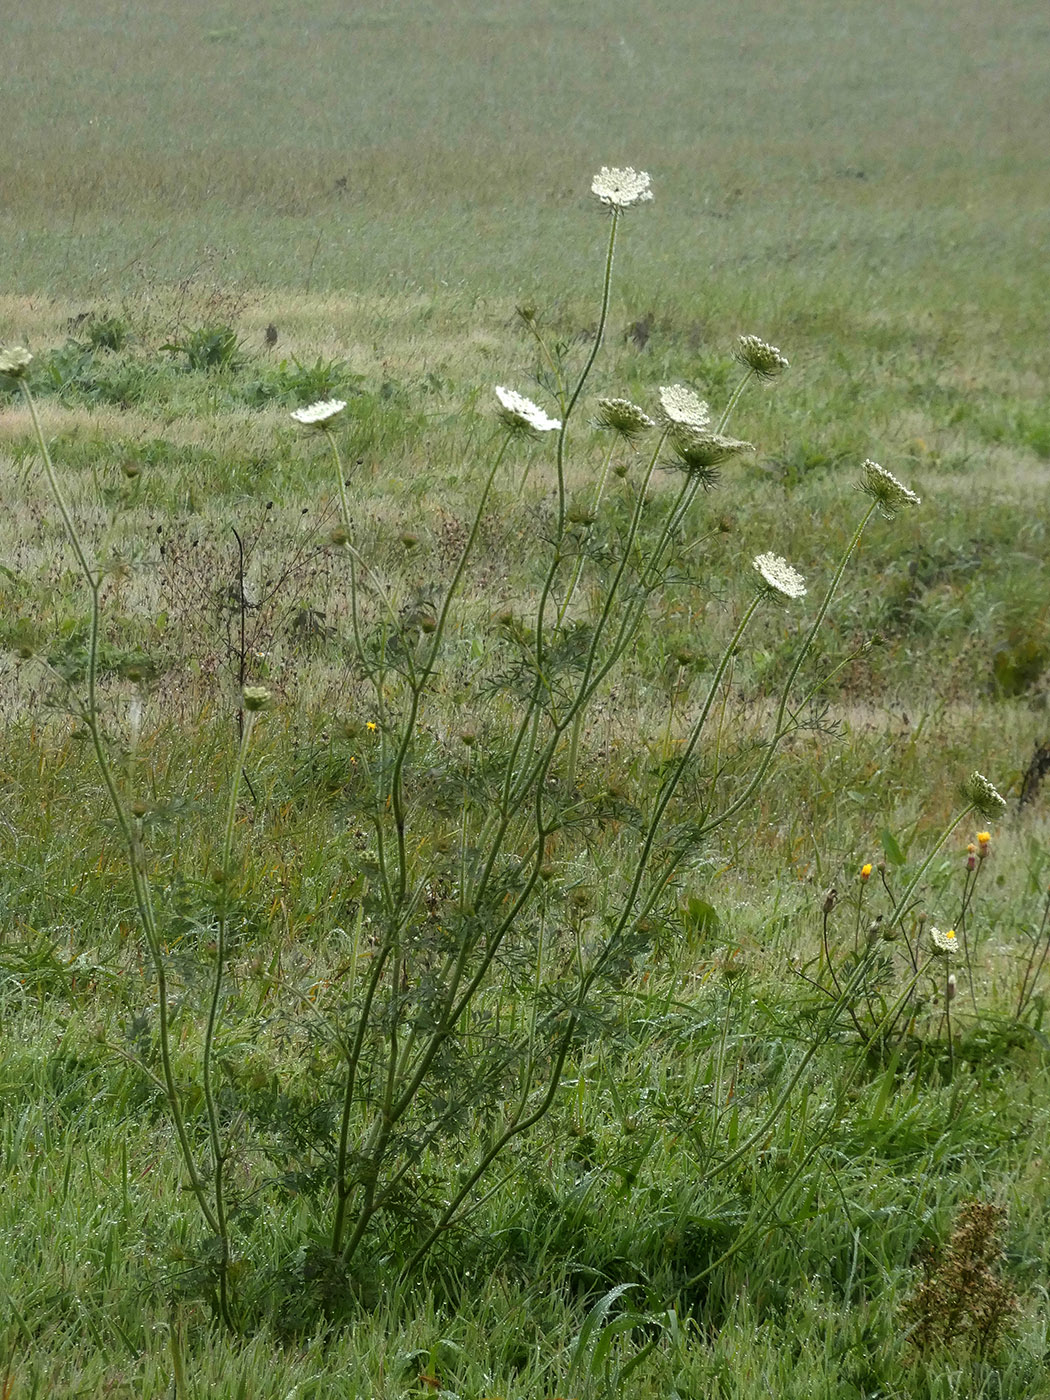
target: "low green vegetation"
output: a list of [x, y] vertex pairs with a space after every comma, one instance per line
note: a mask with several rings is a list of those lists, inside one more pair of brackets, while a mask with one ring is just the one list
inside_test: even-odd
[[[294, 16], [231, 2], [201, 23], [69, 5], [64, 25], [114, 60], [87, 64], [105, 157], [92, 187], [79, 155], [44, 138], [71, 101], [58, 72], [38, 113], [15, 106], [3, 264], [14, 293], [0, 299], [0, 706], [0, 1396], [573, 1397], [1029, 1397], [1047, 1395], [1047, 1061], [1050, 907], [1046, 469], [1050, 437], [1039, 315], [1047, 268], [1034, 254], [1046, 150], [1020, 122], [1005, 155], [1004, 64], [1014, 112], [1036, 109], [1041, 11], [1011, 5], [1012, 31], [978, 8], [890, 7], [875, 31], [813, 2], [768, 28], [719, 5], [676, 15], [676, 34], [620, 33], [618, 13], [457, 6], [437, 29], [420, 12], [356, 16], [357, 91], [335, 60], [351, 43], [339, 6], [320, 5], [301, 38], [317, 81], [308, 110], [275, 115], [262, 90]], [[481, 88], [513, 55], [520, 99], [470, 90], [523, 124], [513, 161], [439, 97], [452, 73]], [[165, 76], [181, 69], [226, 106], [202, 164], [169, 141], [187, 92]], [[368, 104], [399, 78], [380, 149], [339, 156], [316, 112], [373, 130]], [[130, 135], [136, 33], [161, 22], [152, 115]], [[598, 125], [566, 142], [542, 85], [547, 63]], [[654, 72], [702, 36], [707, 84], [661, 93]], [[40, 21], [26, 11], [10, 25], [19, 83], [40, 64]], [[651, 107], [609, 100], [607, 63], [640, 68]], [[654, 156], [652, 178], [602, 167], [609, 137]], [[753, 63], [781, 76], [742, 106], [725, 95]], [[892, 81], [912, 99], [910, 127], [888, 98], [881, 125], [862, 109]], [[948, 99], [974, 126], [961, 147], [943, 131]], [[432, 112], [427, 160], [407, 157], [421, 111]], [[718, 134], [698, 183], [694, 123]], [[980, 102], [967, 85], [967, 52], [989, 77]], [[819, 58], [830, 76], [821, 96], [801, 78]], [[418, 68], [398, 67], [423, 25]], [[408, 217], [429, 199], [428, 237]]]

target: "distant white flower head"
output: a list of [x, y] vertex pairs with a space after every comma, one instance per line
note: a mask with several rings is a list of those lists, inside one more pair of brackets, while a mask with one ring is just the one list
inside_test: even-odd
[[655, 427], [654, 420], [639, 407], [629, 400], [622, 398], [599, 398], [597, 402], [597, 411], [595, 421], [597, 427], [613, 431], [630, 440], [638, 437]]
[[18, 346], [0, 350], [0, 376], [12, 378], [23, 378], [33, 358], [32, 353], [26, 348]]
[[306, 407], [292, 411], [290, 415], [294, 420], [306, 426], [325, 427], [337, 417], [346, 407], [346, 402], [338, 399], [330, 399], [318, 401]]
[[765, 591], [778, 593], [790, 599], [797, 599], [805, 596], [807, 590], [803, 577], [782, 557], [768, 552], [755, 557], [753, 566], [762, 579]]
[[975, 769], [967, 779], [966, 792], [968, 799], [981, 814], [989, 818], [999, 816], [1006, 806], [1006, 799], [1001, 795], [990, 781]]
[[777, 347], [770, 344], [753, 335], [744, 335], [739, 337], [736, 355], [739, 360], [753, 371], [758, 377], [768, 380], [775, 378], [789, 367], [789, 362]]
[[243, 688], [242, 699], [244, 709], [251, 712], [258, 712], [268, 708], [272, 700], [272, 693], [267, 687], [255, 685], [248, 685]]
[[667, 423], [680, 425], [699, 430], [705, 429], [710, 421], [710, 406], [692, 390], [682, 384], [660, 387], [659, 394], [664, 419]]
[[877, 503], [881, 513], [889, 518], [893, 517], [902, 506], [917, 506], [921, 504], [921, 498], [902, 484], [895, 476], [875, 462], [869, 459], [862, 464], [861, 489]]
[[650, 174], [630, 167], [612, 168], [603, 166], [592, 182], [591, 189], [603, 205], [620, 211], [643, 202], [651, 201], [653, 197], [650, 187]]
[[931, 926], [929, 933], [930, 940], [933, 946], [934, 953], [941, 956], [952, 956], [958, 951], [960, 944], [955, 930], [951, 929], [943, 931]]
[[495, 392], [500, 404], [499, 415], [505, 426], [513, 432], [529, 434], [560, 430], [561, 422], [552, 418], [534, 402], [514, 391], [501, 386], [495, 386]]

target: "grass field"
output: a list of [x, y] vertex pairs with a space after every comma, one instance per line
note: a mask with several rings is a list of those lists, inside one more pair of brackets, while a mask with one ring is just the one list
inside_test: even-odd
[[[695, 1397], [1014, 1398], [1050, 1396], [1047, 1033], [1050, 604], [1047, 357], [1050, 19], [1037, 3], [836, 5], [579, 3], [161, 4], [70, 1], [5, 17], [5, 138], [0, 154], [0, 347], [29, 346], [28, 385], [0, 377], [0, 912], [0, 1400], [45, 1396]], [[756, 445], [702, 486], [665, 452], [594, 428], [597, 395], [626, 396], [658, 418], [660, 385], [689, 384], [720, 414], [741, 378], [740, 334], [782, 346], [789, 370], [746, 387], [728, 431]], [[566, 434], [508, 439], [493, 388], [509, 384], [560, 418], [602, 327], [600, 350]], [[601, 165], [650, 170], [654, 200], [618, 216], [611, 300], [600, 315], [610, 220], [589, 189]], [[839, 583], [835, 571], [871, 502], [857, 487], [875, 458], [923, 501], [870, 519]], [[754, 556], [781, 554], [806, 577], [807, 596], [756, 604]], [[966, 778], [976, 768], [1008, 799], [999, 815], [967, 809]], [[289, 415], [332, 396], [348, 402], [327, 431], [308, 431]], [[935, 957], [932, 928], [958, 930], [960, 953]], [[266, 688], [265, 713], [244, 709], [244, 686]], [[84, 566], [46, 473], [44, 442]]]

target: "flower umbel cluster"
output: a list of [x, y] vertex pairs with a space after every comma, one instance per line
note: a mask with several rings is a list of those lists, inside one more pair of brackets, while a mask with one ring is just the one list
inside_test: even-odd
[[943, 931], [931, 926], [930, 931], [930, 937], [934, 953], [940, 956], [951, 956], [957, 952], [959, 945], [959, 941], [954, 928]]
[[693, 390], [682, 384], [671, 385], [659, 388], [659, 395], [664, 421], [672, 425], [679, 425], [698, 430], [706, 428], [710, 421], [710, 406], [696, 394]]
[[598, 398], [595, 426], [615, 432], [628, 440], [634, 440], [655, 427], [654, 420], [629, 400], [622, 398]]
[[561, 429], [561, 422], [550, 417], [536, 404], [524, 396], [502, 386], [495, 386], [495, 392], [500, 404], [498, 411], [500, 419], [511, 432], [532, 435], [542, 432], [555, 431]]
[[335, 399], [317, 401], [307, 407], [292, 411], [290, 415], [294, 420], [303, 425], [313, 427], [324, 428], [334, 420], [346, 407], [346, 401]]
[[966, 789], [967, 798], [982, 815], [989, 818], [999, 815], [1006, 806], [1006, 800], [997, 790], [990, 781], [975, 769], [967, 780]]
[[671, 444], [679, 460], [679, 465], [693, 475], [712, 485], [717, 476], [716, 467], [740, 454], [754, 451], [753, 444], [717, 433], [693, 430], [683, 427], [671, 433]]
[[805, 596], [807, 589], [803, 578], [783, 557], [768, 553], [763, 553], [753, 559], [753, 566], [761, 577], [763, 590], [768, 593], [778, 593], [790, 599], [797, 599]]
[[613, 168], [603, 166], [592, 181], [591, 189], [601, 203], [607, 207], [622, 211], [636, 204], [652, 200], [653, 196], [650, 187], [651, 176], [645, 171], [638, 171], [631, 167]]
[[33, 358], [32, 353], [24, 347], [13, 347], [0, 351], [0, 376], [11, 378], [20, 378], [24, 377]]
[[916, 506], [921, 504], [921, 498], [901, 483], [897, 478], [874, 461], [867, 459], [862, 465], [861, 489], [877, 503], [882, 514], [889, 518], [893, 518], [902, 506]]
[[775, 378], [789, 367], [789, 361], [776, 346], [770, 344], [753, 335], [739, 336], [736, 357], [761, 379], [768, 380]]

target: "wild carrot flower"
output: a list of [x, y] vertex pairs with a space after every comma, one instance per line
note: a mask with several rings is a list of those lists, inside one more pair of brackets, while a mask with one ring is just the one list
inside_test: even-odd
[[24, 377], [33, 358], [33, 354], [24, 347], [12, 347], [0, 351], [0, 376], [18, 379]]
[[995, 817], [1006, 807], [1006, 801], [987, 778], [974, 769], [967, 781], [966, 794], [969, 800], [980, 813], [987, 817]]
[[739, 336], [736, 357], [761, 379], [770, 380], [776, 377], [789, 367], [789, 362], [779, 349], [753, 335]]
[[921, 498], [905, 486], [891, 473], [869, 458], [862, 465], [861, 489], [877, 503], [882, 514], [888, 518], [893, 518], [902, 505], [915, 506], [921, 504]]
[[805, 596], [807, 591], [803, 577], [782, 557], [768, 552], [755, 557], [752, 564], [762, 580], [763, 591], [770, 593], [778, 593], [790, 599], [797, 599]]
[[615, 432], [631, 442], [656, 426], [654, 420], [629, 400], [622, 398], [598, 398], [595, 426]]
[[346, 407], [346, 402], [338, 399], [331, 399], [318, 401], [307, 407], [292, 411], [290, 415], [293, 419], [303, 425], [321, 428], [325, 427], [335, 419]]
[[650, 187], [651, 177], [647, 172], [638, 171], [631, 167], [613, 168], [603, 166], [592, 182], [591, 191], [605, 207], [624, 210], [636, 204], [651, 201], [653, 197]]
[[500, 404], [498, 412], [502, 422], [512, 432], [527, 435], [534, 435], [541, 432], [556, 431], [561, 428], [561, 422], [550, 417], [536, 404], [522, 395], [501, 386], [495, 386], [495, 392]]
[[931, 926], [929, 933], [934, 953], [940, 956], [949, 956], [957, 953], [959, 942], [955, 930], [951, 929], [943, 931]]
[[697, 430], [682, 426], [671, 433], [670, 441], [678, 459], [673, 465], [680, 467], [690, 474], [701, 479], [705, 485], [713, 485], [717, 479], [716, 467], [738, 455], [755, 450], [753, 444], [717, 433]]
[[269, 707], [272, 699], [272, 693], [268, 688], [261, 686], [245, 686], [242, 693], [244, 709], [251, 712], [259, 712]]
[[680, 425], [697, 430], [704, 430], [710, 422], [710, 406], [692, 390], [682, 384], [660, 387], [659, 394], [664, 421], [672, 425]]

